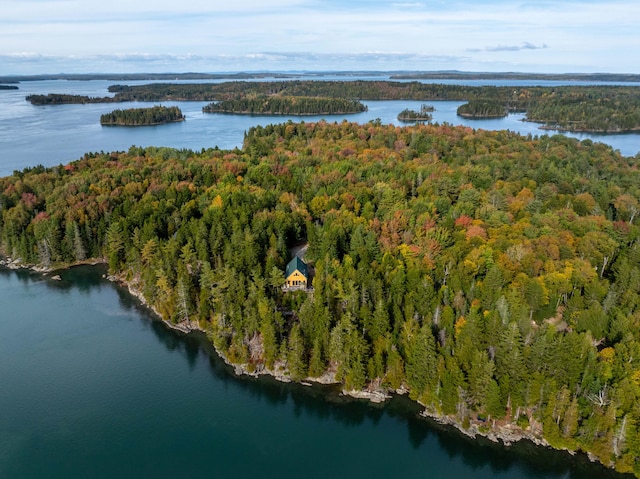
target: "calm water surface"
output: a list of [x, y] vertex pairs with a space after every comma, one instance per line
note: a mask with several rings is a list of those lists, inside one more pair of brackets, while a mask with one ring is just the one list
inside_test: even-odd
[[[0, 177], [29, 166], [65, 164], [80, 157], [86, 152], [127, 150], [130, 146], [164, 146], [197, 150], [217, 146], [223, 149], [241, 147], [244, 132], [252, 126], [292, 120], [300, 121], [301, 117], [243, 116], [202, 113], [201, 109], [208, 102], [163, 102], [165, 106], [178, 105], [188, 119], [184, 122], [150, 127], [125, 128], [119, 127], [102, 127], [99, 122], [100, 115], [118, 109], [151, 106], [151, 103], [135, 103], [34, 106], [24, 100], [30, 94], [64, 93], [94, 96], [110, 96], [107, 89], [115, 81], [57, 81], [21, 82], [18, 90], [0, 90]], [[554, 134], [539, 129], [539, 124], [522, 122], [523, 114], [510, 115], [506, 118], [486, 120], [466, 120], [456, 116], [456, 109], [462, 102], [428, 102], [437, 108], [432, 117], [435, 122], [467, 125], [473, 128], [504, 129], [532, 135]], [[384, 123], [399, 124], [397, 114], [405, 108], [419, 108], [423, 102], [407, 101], [395, 101], [385, 102], [367, 101], [368, 112], [353, 115], [324, 117], [330, 121], [350, 120], [364, 123], [378, 118]], [[589, 138], [609, 144], [624, 155], [633, 156], [640, 152], [640, 133], [614, 135], [566, 134], [581, 139]], [[490, 84], [526, 86], [526, 82], [469, 81], [468, 84], [481, 85]], [[537, 85], [555, 86], [566, 83], [537, 81]], [[323, 117], [302, 117], [304, 121], [317, 121]], [[127, 82], [134, 85], [150, 82]], [[455, 84], [461, 81], [440, 81]], [[346, 79], [338, 77], [324, 79]]]
[[5, 478], [135, 477], [139, 478], [202, 477], [275, 478], [326, 477], [521, 478], [576, 478], [607, 477], [600, 467], [571, 460], [564, 454], [528, 447], [505, 449], [464, 439], [450, 431], [442, 431], [417, 416], [419, 409], [403, 398], [396, 398], [384, 407], [341, 399], [332, 388], [282, 384], [270, 379], [237, 378], [215, 355], [203, 335], [183, 335], [167, 329], [121, 289], [103, 279], [101, 267], [79, 267], [62, 273], [62, 281], [54, 281], [37, 274], [0, 270], [0, 477]]

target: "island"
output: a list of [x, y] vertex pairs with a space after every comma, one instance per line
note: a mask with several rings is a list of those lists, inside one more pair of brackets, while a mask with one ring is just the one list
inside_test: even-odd
[[[168, 324], [183, 331], [203, 330], [223, 358], [244, 374], [270, 374], [284, 381], [338, 382], [346, 393], [382, 402], [389, 394], [404, 394], [423, 405], [424, 414], [473, 436], [481, 435], [508, 443], [524, 438], [560, 449], [584, 452], [609, 467], [640, 477], [640, 224], [640, 170], [637, 158], [624, 157], [606, 145], [556, 135], [535, 137], [458, 126], [422, 124], [407, 126], [320, 121], [258, 126], [247, 131], [242, 149], [189, 151], [158, 147], [132, 147], [127, 151], [89, 154], [64, 166], [28, 168], [0, 180], [0, 249], [16, 263], [54, 268], [94, 259], [108, 264], [110, 278], [126, 285]], [[292, 264], [305, 275], [305, 288], [286, 288]], [[304, 264], [294, 259], [304, 245]]]
[[238, 97], [208, 104], [202, 110], [206, 113], [226, 113], [252, 115], [293, 115], [297, 116], [314, 115], [327, 115], [350, 114], [367, 111], [367, 107], [357, 100], [350, 100], [342, 98], [274, 95], [252, 95], [245, 97]]
[[14, 85], [8, 85], [0, 84], [0, 90], [18, 90], [19, 88], [18, 86]]
[[33, 105], [40, 106], [51, 105], [74, 104], [103, 103], [117, 102], [120, 101], [112, 97], [91, 97], [84, 95], [61, 94], [55, 93], [50, 93], [46, 95], [35, 94], [26, 96], [25, 99]]
[[422, 105], [419, 111], [408, 109], [403, 110], [398, 114], [397, 119], [402, 122], [420, 122], [431, 121], [432, 117], [433, 116], [429, 113], [434, 111], [436, 109], [431, 105]]
[[458, 107], [457, 111], [457, 115], [468, 119], [482, 119], [501, 118], [507, 116], [507, 112], [504, 106], [500, 103], [495, 101], [479, 100], [473, 100]]
[[184, 121], [185, 117], [179, 107], [175, 106], [169, 107], [159, 106], [155, 106], [150, 108], [137, 108], [121, 110], [115, 110], [109, 113], [101, 115], [100, 120], [101, 125], [106, 126], [151, 126], [174, 122]]
[[[277, 81], [233, 81], [217, 83], [191, 84], [154, 83], [143, 85], [113, 85], [108, 88], [113, 97], [92, 97], [63, 94], [31, 95], [26, 99], [35, 105], [48, 105], [70, 103], [100, 103], [141, 101], [150, 102], [173, 101], [200, 101], [219, 102], [255, 96], [316, 97], [354, 101], [414, 100], [421, 101], [433, 101], [446, 100], [471, 102], [480, 101], [499, 104], [505, 112], [524, 112], [526, 120], [540, 123], [545, 127], [577, 132], [616, 133], [640, 131], [640, 89], [634, 86], [590, 85], [549, 87], [508, 87], [435, 84], [430, 83], [372, 80], [368, 81], [302, 80]], [[498, 114], [498, 108], [495, 104], [489, 111]], [[236, 108], [242, 112], [247, 106]]]

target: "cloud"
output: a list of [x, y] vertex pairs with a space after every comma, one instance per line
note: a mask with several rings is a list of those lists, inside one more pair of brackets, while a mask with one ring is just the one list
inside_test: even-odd
[[529, 42], [524, 42], [520, 45], [508, 45], [488, 46], [484, 48], [480, 49], [475, 48], [471, 49], [467, 49], [468, 52], [485, 52], [483, 51], [492, 52], [512, 52], [526, 50], [536, 50], [547, 49], [548, 45], [545, 43], [539, 46], [537, 46]]

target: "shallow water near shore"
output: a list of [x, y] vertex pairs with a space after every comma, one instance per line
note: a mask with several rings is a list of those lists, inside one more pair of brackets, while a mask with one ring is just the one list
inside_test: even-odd
[[123, 477], [352, 477], [561, 478], [620, 477], [586, 461], [525, 443], [506, 449], [483, 440], [474, 441], [419, 417], [420, 408], [406, 398], [397, 396], [383, 406], [342, 397], [335, 386], [284, 384], [269, 378], [238, 377], [218, 358], [202, 333], [185, 335], [167, 328], [125, 290], [103, 278], [104, 266], [82, 266], [60, 272], [59, 282], [37, 272], [0, 270], [0, 459], [0, 477], [14, 478]]

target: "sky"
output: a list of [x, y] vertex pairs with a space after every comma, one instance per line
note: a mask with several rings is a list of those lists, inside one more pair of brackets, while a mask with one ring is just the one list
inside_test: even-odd
[[0, 0], [0, 75], [80, 73], [283, 71], [396, 71], [400, 70], [423, 71], [458, 70], [462, 71], [563, 73], [580, 72], [640, 73], [640, 2], [633, 0], [540, 1], [488, 0], [465, 1], [291, 0]]

